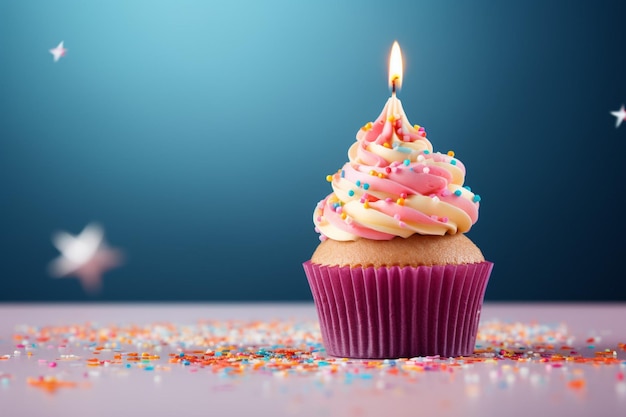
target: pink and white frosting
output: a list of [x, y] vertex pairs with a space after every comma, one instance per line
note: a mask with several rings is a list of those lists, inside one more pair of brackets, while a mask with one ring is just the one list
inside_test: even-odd
[[424, 129], [410, 124], [399, 100], [393, 95], [387, 102], [382, 112], [375, 122], [366, 124], [358, 131], [355, 142], [348, 151], [349, 161], [336, 173], [326, 178], [332, 184], [333, 192], [319, 202], [314, 212], [314, 222], [322, 240], [328, 238], [339, 241], [348, 241], [363, 238], [377, 240], [388, 240], [397, 236], [408, 237], [413, 234], [436, 235], [466, 233], [477, 220], [480, 197], [463, 185], [465, 177], [465, 167], [450, 150], [447, 154], [435, 153]]

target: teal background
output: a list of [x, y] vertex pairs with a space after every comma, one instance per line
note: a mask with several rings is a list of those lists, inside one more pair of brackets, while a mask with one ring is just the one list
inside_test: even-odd
[[[410, 121], [425, 126], [436, 151], [454, 150], [468, 170], [466, 183], [482, 197], [479, 221], [468, 234], [496, 265], [487, 292], [488, 300], [626, 300], [623, 268], [626, 123], [617, 129], [611, 113], [626, 103], [626, 4], [622, 1], [375, 1], [117, 1], [0, 1], [0, 301], [85, 300], [311, 300], [302, 267], [319, 242], [312, 223], [312, 209], [331, 189], [324, 177], [343, 165], [358, 128], [378, 115], [388, 97], [387, 62], [392, 41], [399, 40], [404, 56], [405, 76], [400, 96]], [[76, 279], [52, 279], [45, 268], [58, 254], [49, 237], [58, 229], [77, 234], [92, 220], [104, 225], [108, 243], [125, 251], [126, 264], [105, 274], [103, 292], [87, 296]], [[55, 64], [48, 50], [64, 40], [68, 54]]]

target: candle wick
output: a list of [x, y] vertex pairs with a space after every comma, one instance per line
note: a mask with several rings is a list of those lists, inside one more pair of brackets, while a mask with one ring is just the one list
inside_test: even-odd
[[398, 76], [394, 76], [392, 79], [391, 83], [392, 85], [392, 96], [395, 96], [396, 94], [396, 83], [398, 80]]

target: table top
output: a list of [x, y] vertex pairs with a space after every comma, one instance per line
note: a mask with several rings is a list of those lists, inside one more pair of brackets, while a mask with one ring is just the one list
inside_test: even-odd
[[0, 405], [4, 416], [94, 416], [131, 415], [162, 416], [179, 415], [258, 416], [456, 416], [527, 415], [609, 416], [626, 414], [626, 303], [608, 304], [486, 303], [483, 309], [475, 355], [464, 358], [419, 357], [380, 361], [352, 360], [325, 356], [313, 303], [206, 304], [0, 304]]

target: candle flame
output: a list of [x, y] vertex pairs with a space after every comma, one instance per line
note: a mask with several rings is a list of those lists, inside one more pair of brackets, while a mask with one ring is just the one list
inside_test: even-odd
[[391, 52], [389, 63], [389, 85], [393, 92], [400, 88], [402, 84], [403, 72], [403, 67], [402, 56], [401, 52], [400, 47], [397, 41], [394, 41]]

